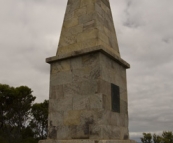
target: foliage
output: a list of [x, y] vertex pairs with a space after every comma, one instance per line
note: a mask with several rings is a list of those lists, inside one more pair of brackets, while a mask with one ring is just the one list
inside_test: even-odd
[[152, 143], [152, 135], [149, 133], [143, 133], [143, 138], [141, 138], [141, 141], [144, 143]]
[[161, 143], [162, 141], [162, 137], [158, 135], [154, 134], [153, 135], [153, 142], [156, 143]]
[[22, 86], [14, 88], [15, 87], [11, 87], [8, 85], [0, 84], [0, 142], [3, 143], [37, 143], [39, 138], [43, 139], [46, 138], [47, 132], [48, 105], [48, 101], [44, 101], [43, 103], [37, 103], [33, 104], [36, 98], [32, 94], [32, 90], [26, 86]]
[[151, 133], [143, 133], [143, 137], [141, 139], [142, 143], [153, 143], [151, 142], [156, 143], [173, 143], [173, 133], [169, 131], [164, 131], [161, 136], [155, 134], [151, 135]]
[[48, 100], [46, 100], [42, 103], [37, 103], [32, 106], [32, 112], [33, 118], [30, 124], [31, 127], [35, 135], [35, 138], [42, 139], [46, 138], [47, 134], [47, 128], [48, 124], [47, 126], [48, 120]]
[[164, 132], [162, 133], [162, 137], [163, 139], [162, 138], [163, 143], [173, 143], [173, 133], [171, 132]]

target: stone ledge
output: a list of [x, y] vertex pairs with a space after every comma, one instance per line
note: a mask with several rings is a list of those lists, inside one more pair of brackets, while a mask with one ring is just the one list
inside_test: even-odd
[[97, 52], [101, 52], [106, 55], [113, 59], [126, 68], [130, 68], [130, 65], [119, 56], [118, 56], [113, 49], [111, 52], [109, 48], [109, 50], [105, 48], [102, 46], [95, 46], [95, 47], [83, 49], [83, 50], [76, 51], [66, 54], [59, 55], [52, 57], [47, 58], [46, 61], [48, 63], [53, 63], [53, 62], [62, 60], [75, 57], [91, 53]]
[[41, 143], [137, 143], [133, 140], [89, 140], [91, 139], [85, 140], [80, 139], [76, 140], [53, 140], [50, 139], [46, 140], [42, 140], [38, 142]]

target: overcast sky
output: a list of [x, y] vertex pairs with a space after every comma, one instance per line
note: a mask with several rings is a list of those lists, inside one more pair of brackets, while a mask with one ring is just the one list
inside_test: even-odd
[[[173, 130], [173, 0], [110, 0], [119, 45], [122, 58], [131, 64], [131, 69], [127, 70], [128, 82], [128, 91], [130, 124], [129, 126], [131, 138], [136, 139], [144, 132], [152, 132], [159, 133], [165, 130], [169, 131]], [[67, 0], [0, 0], [0, 83], [4, 84], [8, 84], [12, 86], [17, 86], [26, 85], [33, 90], [33, 95], [37, 97], [36, 103], [48, 99], [49, 85], [49, 65], [45, 63], [45, 58], [55, 56], [66, 6]]]

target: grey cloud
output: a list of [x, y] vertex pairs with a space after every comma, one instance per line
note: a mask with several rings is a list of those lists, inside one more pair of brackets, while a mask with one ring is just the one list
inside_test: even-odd
[[1, 76], [0, 81], [5, 84], [10, 84], [11, 86], [15, 86], [26, 85], [32, 88], [34, 96], [37, 96], [37, 101], [41, 101], [48, 98], [49, 86], [49, 65], [45, 63], [45, 58], [55, 55], [56, 49], [58, 42], [59, 35], [65, 9], [65, 1], [60, 2], [53, 0], [51, 2], [47, 0], [43, 1], [33, 1], [35, 0], [28, 1], [24, 1], [18, 0], [16, 1], [9, 0], [1, 2], [0, 7], [1, 11], [0, 16], [0, 47], [1, 45], [0, 52], [1, 69], [0, 72]]
[[[122, 58], [131, 64], [131, 69], [127, 70], [129, 103], [130, 131], [131, 138], [138, 140], [141, 135], [142, 137], [142, 132], [155, 132], [160, 133], [164, 130], [172, 130], [173, 128], [172, 122], [173, 118], [172, 112], [173, 106], [173, 95], [172, 81], [173, 73], [173, 47], [172, 39], [173, 35], [173, 11], [172, 9], [173, 1], [169, 0], [164, 1], [152, 0], [148, 1], [144, 0], [110, 0], [111, 5], [121, 54]], [[67, 0], [41, 0], [32, 0], [28, 1], [18, 0], [8, 0], [4, 1], [0, 1], [0, 63], [1, 68], [0, 73], [1, 74], [0, 81], [2, 83], [10, 84], [12, 86], [28, 85], [34, 91], [33, 93], [37, 98], [37, 102], [40, 102], [48, 98], [49, 86], [49, 65], [45, 63], [45, 58], [53, 56], [57, 53], [56, 52]]]
[[[113, 12], [120, 50], [123, 59], [127, 60], [131, 65], [131, 69], [127, 70], [129, 103], [130, 131], [131, 138], [135, 139], [139, 141], [141, 136], [143, 132], [151, 132], [160, 133], [165, 130], [172, 130], [173, 127], [172, 122], [173, 118], [172, 114], [173, 104], [172, 106], [173, 98], [172, 94], [173, 92], [172, 84], [173, 70], [173, 55], [173, 51], [172, 47], [173, 45], [171, 37], [173, 37], [172, 24], [173, 26], [173, 13], [172, 8], [173, 1], [159, 1], [154, 0], [150, 1], [138, 0], [129, 0], [121, 2], [110, 1], [113, 2], [112, 9], [116, 9]], [[114, 13], [115, 12], [121, 12], [121, 15]], [[130, 2], [130, 5], [127, 3]]]

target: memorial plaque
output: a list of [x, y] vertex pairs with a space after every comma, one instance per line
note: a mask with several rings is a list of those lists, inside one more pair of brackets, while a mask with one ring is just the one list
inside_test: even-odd
[[115, 85], [116, 84], [111, 84], [111, 90], [112, 104], [112, 110], [113, 112], [117, 112], [120, 113], [120, 93], [119, 86]]

